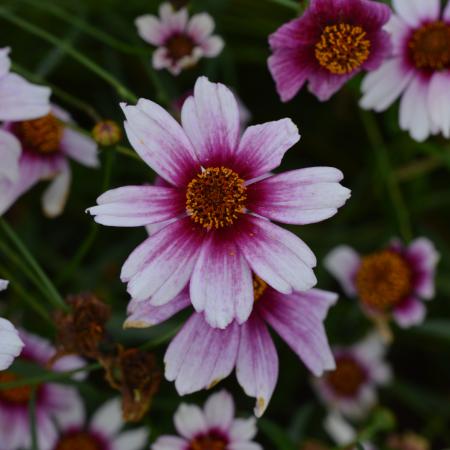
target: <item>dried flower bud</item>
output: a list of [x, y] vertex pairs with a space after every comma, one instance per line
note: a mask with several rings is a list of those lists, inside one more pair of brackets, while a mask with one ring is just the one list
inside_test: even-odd
[[122, 131], [118, 124], [111, 120], [106, 120], [97, 123], [92, 131], [92, 135], [95, 141], [101, 146], [105, 147], [114, 145], [118, 143], [122, 138]]
[[387, 442], [387, 447], [393, 450], [430, 450], [430, 443], [423, 437], [419, 435], [412, 432], [407, 432], [402, 434], [393, 434], [388, 437]]

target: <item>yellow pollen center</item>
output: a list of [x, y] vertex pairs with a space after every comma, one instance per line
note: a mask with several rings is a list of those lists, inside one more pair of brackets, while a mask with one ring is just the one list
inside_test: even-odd
[[186, 193], [186, 210], [192, 220], [207, 229], [228, 227], [233, 224], [245, 210], [245, 203], [247, 198], [244, 180], [240, 178], [238, 174], [226, 167], [211, 167], [206, 169], [199, 174], [189, 183]]
[[60, 149], [60, 145], [63, 132], [63, 125], [56, 117], [51, 114], [45, 115], [47, 116], [32, 120], [19, 122], [16, 124], [14, 129], [15, 133], [26, 149], [30, 150], [35, 153], [46, 155], [57, 153]]
[[169, 57], [176, 62], [184, 57], [191, 55], [195, 45], [194, 41], [188, 36], [184, 34], [178, 34], [168, 39], [165, 45], [167, 49]]
[[356, 284], [358, 293], [362, 303], [372, 309], [382, 312], [390, 310], [402, 301], [411, 292], [412, 286], [412, 274], [410, 266], [404, 258], [396, 252], [389, 250], [385, 250], [369, 255], [363, 258], [359, 269], [356, 276]]
[[[19, 405], [27, 405], [31, 399], [32, 391], [30, 386], [15, 387], [17, 388], [4, 389], [0, 390], [0, 400], [10, 404]], [[8, 383], [18, 381], [21, 377], [11, 372], [0, 372], [0, 383]]]
[[98, 442], [96, 438], [87, 432], [80, 431], [78, 432], [69, 433], [61, 437], [56, 446], [55, 445], [55, 450], [102, 450], [103, 447], [100, 442]]
[[327, 375], [327, 382], [337, 394], [344, 396], [352, 396], [356, 394], [361, 386], [367, 378], [365, 370], [350, 356], [342, 356], [336, 358], [336, 369]]
[[266, 290], [268, 286], [267, 283], [255, 274], [253, 274], [253, 282], [254, 296], [254, 300], [255, 302], [259, 300]]
[[408, 44], [410, 54], [415, 65], [418, 69], [435, 70], [450, 69], [450, 25], [441, 21], [437, 21], [422, 26], [414, 32]]
[[204, 436], [200, 436], [193, 439], [190, 443], [188, 450], [227, 450], [227, 441], [218, 435], [216, 437], [215, 433], [211, 433]]
[[349, 73], [360, 67], [369, 58], [371, 44], [364, 29], [358, 26], [342, 23], [343, 24], [330, 25], [325, 27], [319, 40], [315, 46], [315, 56], [321, 66], [325, 68], [333, 74], [340, 75], [344, 75]]

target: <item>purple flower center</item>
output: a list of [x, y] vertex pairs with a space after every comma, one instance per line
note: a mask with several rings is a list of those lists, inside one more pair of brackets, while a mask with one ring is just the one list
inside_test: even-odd
[[187, 187], [186, 196], [186, 210], [192, 220], [207, 229], [228, 227], [234, 223], [245, 210], [245, 204], [247, 197], [245, 183], [235, 171], [225, 167], [211, 167], [205, 169], [192, 180]]
[[410, 294], [412, 287], [412, 271], [410, 266], [406, 260], [399, 254], [391, 250], [384, 250], [367, 256], [362, 259], [361, 265], [356, 275], [356, 284], [359, 296], [362, 302], [370, 308], [381, 312], [388, 311], [397, 305]]
[[268, 286], [267, 283], [255, 274], [253, 274], [253, 282], [254, 296], [254, 300], [255, 302], [259, 300], [265, 292]]
[[104, 446], [95, 436], [88, 432], [84, 431], [71, 431], [61, 436], [54, 449], [55, 450], [103, 450]]
[[342, 23], [326, 26], [323, 30], [320, 39], [315, 46], [315, 56], [320, 65], [333, 74], [340, 75], [344, 75], [350, 73], [360, 67], [369, 57], [371, 43], [365, 30], [359, 26]]
[[[0, 400], [8, 404], [15, 405], [27, 405], [31, 398], [32, 392], [32, 388], [27, 385], [18, 387], [0, 390]], [[8, 371], [7, 371], [5, 372], [0, 372], [0, 383], [9, 383], [17, 381], [22, 378], [18, 375]]]
[[359, 362], [349, 355], [343, 355], [336, 358], [336, 369], [327, 375], [327, 382], [338, 395], [349, 397], [354, 396], [359, 390], [362, 384], [366, 381], [367, 377], [366, 370], [359, 363]]
[[442, 21], [436, 21], [422, 26], [414, 31], [408, 43], [409, 50], [412, 61], [417, 68], [434, 71], [437, 70], [450, 69], [450, 26]]
[[221, 432], [214, 430], [210, 430], [208, 433], [197, 435], [189, 444], [188, 450], [227, 450], [228, 440]]
[[51, 114], [47, 114], [47, 115], [37, 119], [26, 121], [18, 122], [14, 124], [13, 132], [18, 138], [26, 149], [34, 153], [47, 155], [59, 152], [63, 131], [63, 125], [56, 117]]
[[177, 61], [183, 58], [183, 57], [191, 55], [195, 45], [194, 41], [188, 35], [182, 34], [176, 34], [169, 38], [165, 44], [168, 52], [168, 56], [174, 61]]

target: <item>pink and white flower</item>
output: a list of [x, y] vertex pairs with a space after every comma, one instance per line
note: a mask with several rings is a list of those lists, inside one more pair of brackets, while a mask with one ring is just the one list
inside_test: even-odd
[[91, 138], [70, 127], [72, 121], [69, 114], [58, 107], [52, 106], [51, 113], [33, 120], [6, 123], [0, 133], [0, 152], [3, 162], [0, 171], [0, 214], [4, 213], [19, 197], [40, 181], [49, 179], [53, 180], [43, 196], [42, 200], [44, 213], [50, 217], [54, 217], [62, 213], [68, 194], [71, 181], [71, 174], [69, 159], [73, 159], [83, 165], [94, 168], [98, 166], [97, 145]]
[[317, 222], [333, 216], [349, 197], [350, 191], [339, 184], [343, 177], [339, 170], [328, 167], [307, 168], [271, 176], [270, 171], [279, 165], [284, 153], [300, 139], [296, 125], [289, 119], [251, 126], [240, 136], [238, 105], [232, 93], [224, 85], [212, 83], [202, 76], [196, 83], [193, 96], [185, 101], [182, 111], [182, 127], [161, 106], [142, 98], [136, 106], [122, 106], [126, 116], [125, 128], [129, 139], [136, 152], [171, 186], [129, 186], [108, 191], [97, 199], [98, 206], [88, 209], [98, 223], [113, 226], [139, 226], [162, 223], [167, 225], [153, 234], [131, 254], [122, 269], [121, 279], [128, 284], [128, 293], [137, 301], [149, 300], [155, 306], [170, 302], [189, 284], [192, 303], [198, 312], [204, 312], [210, 326], [224, 328], [236, 318], [239, 324], [247, 320], [253, 307], [252, 271], [275, 289], [286, 294], [307, 290], [317, 283], [312, 269], [316, 263], [315, 255], [297, 236], [272, 223], [269, 219], [290, 224], [305, 224]]
[[124, 425], [122, 418], [121, 404], [120, 399], [112, 399], [107, 402], [96, 411], [88, 423], [85, 410], [80, 402], [71, 409], [70, 413], [60, 418], [56, 418], [59, 431], [59, 435], [53, 447], [53, 450], [142, 450], [148, 441], [149, 437], [149, 431], [143, 427], [123, 432], [120, 431]]
[[0, 48], [0, 121], [9, 121], [28, 120], [36, 118], [46, 114], [50, 111], [50, 105], [49, 101], [50, 93], [50, 89], [30, 83], [20, 76], [10, 72], [11, 64], [9, 56], [10, 48]]
[[[57, 430], [54, 422], [56, 418], [60, 419], [79, 406], [80, 399], [75, 388], [57, 384], [47, 383], [36, 386], [35, 398], [36, 402], [36, 429], [39, 448], [43, 450], [52, 450], [57, 437]], [[32, 393], [32, 387], [26, 385], [14, 388], [0, 390], [0, 448], [7, 450], [17, 450], [31, 447], [31, 424], [29, 416], [29, 404]], [[20, 336], [25, 345], [18, 359], [40, 365], [45, 368], [55, 351], [47, 341], [37, 336], [21, 331]], [[63, 357], [51, 368], [56, 371], [68, 371], [82, 367], [83, 363], [81, 359], [76, 357]], [[5, 383], [21, 380], [21, 376], [12, 370], [0, 372], [0, 382]]]
[[135, 21], [140, 37], [147, 42], [157, 47], [153, 54], [153, 68], [158, 69], [167, 69], [174, 75], [179, 75], [183, 69], [193, 66], [203, 57], [214, 58], [221, 52], [224, 46], [222, 38], [212, 34], [215, 26], [213, 18], [208, 13], [195, 14], [189, 19], [187, 8], [182, 8], [176, 11], [170, 3], [162, 3], [159, 9], [159, 18], [152, 15], [145, 15], [138, 17]]
[[376, 1], [368, 0], [311, 0], [310, 4], [302, 16], [285, 24], [269, 37], [270, 46], [273, 53], [268, 60], [269, 69], [276, 83], [276, 87], [282, 101], [290, 101], [308, 81], [308, 90], [321, 101], [326, 101], [333, 95], [349, 80], [362, 71], [371, 71], [377, 69], [390, 51], [391, 47], [388, 34], [381, 29], [390, 17], [390, 10], [388, 6]]
[[[272, 327], [301, 359], [312, 373], [319, 377], [324, 371], [334, 369], [335, 365], [327, 339], [323, 323], [330, 307], [337, 301], [337, 294], [315, 289], [305, 292], [282, 294], [271, 288], [255, 275], [253, 282], [255, 308], [246, 322], [240, 325], [235, 321], [223, 330], [211, 327], [205, 319], [203, 314], [193, 313], [168, 347], [165, 357], [165, 376], [170, 381], [174, 381], [178, 394], [183, 395], [214, 386], [229, 375], [235, 367], [238, 381], [248, 396], [256, 398], [255, 414], [260, 417], [266, 409], [274, 391], [278, 377], [278, 358], [276, 349], [269, 332], [268, 325]], [[149, 300], [143, 302], [132, 300], [129, 306], [129, 316], [125, 324], [126, 328], [143, 328], [162, 323], [189, 305], [191, 301], [186, 290], [173, 301], [164, 306], [154, 307]]]
[[181, 404], [173, 417], [176, 429], [180, 436], [160, 436], [152, 446], [151, 450], [209, 450], [213, 449], [222, 450], [263, 450], [260, 445], [252, 441], [257, 432], [255, 418], [243, 419], [235, 419], [235, 410], [233, 398], [227, 391], [221, 391], [210, 396], [202, 409], [195, 405]]
[[435, 289], [434, 282], [436, 265], [439, 259], [439, 255], [432, 242], [425, 238], [418, 238], [406, 247], [395, 239], [388, 248], [363, 257], [350, 247], [346, 246], [340, 246], [333, 250], [325, 259], [325, 265], [328, 270], [339, 282], [347, 295], [353, 297], [357, 296], [360, 300], [363, 310], [371, 317], [387, 318], [392, 317], [400, 327], [406, 328], [423, 322], [426, 315], [426, 309], [422, 300], [430, 300], [434, 297]]
[[366, 109], [372, 109], [378, 112], [386, 110], [401, 95], [399, 117], [401, 129], [409, 131], [412, 137], [418, 141], [424, 141], [432, 134], [442, 133], [446, 138], [450, 138], [450, 1], [441, 12], [441, 0], [393, 0], [395, 13], [386, 28], [392, 34], [393, 50], [391, 57], [376, 71], [367, 76], [362, 85], [363, 96], [360, 105]]
[[[17, 329], [7, 320], [0, 317], [0, 371], [7, 369], [11, 365], [13, 361], [21, 352], [24, 344], [20, 338]], [[8, 285], [8, 281], [0, 279], [0, 291], [5, 290]]]
[[322, 377], [313, 379], [313, 384], [320, 398], [329, 409], [335, 410], [352, 419], [362, 419], [377, 402], [377, 387], [387, 384], [390, 380], [392, 375], [389, 365], [384, 361], [386, 348], [378, 334], [371, 334], [362, 341], [350, 347], [337, 347], [332, 349], [336, 363], [336, 369]]

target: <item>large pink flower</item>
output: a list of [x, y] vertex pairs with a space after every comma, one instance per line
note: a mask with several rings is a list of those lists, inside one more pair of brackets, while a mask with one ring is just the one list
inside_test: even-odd
[[49, 96], [50, 98], [50, 88], [39, 86], [30, 83], [20, 76], [10, 72], [11, 62], [8, 56], [10, 48], [0, 48], [0, 121], [8, 120], [12, 121], [33, 119], [48, 113], [50, 109]]
[[167, 69], [174, 75], [178, 75], [184, 69], [196, 64], [200, 58], [205, 57], [211, 58], [216, 56], [222, 51], [224, 43], [221, 37], [212, 34], [215, 24], [211, 16], [206, 13], [196, 14], [189, 19], [186, 7], [176, 11], [170, 3], [162, 3], [159, 9], [160, 18], [150, 15], [139, 16], [136, 20], [136, 24], [139, 34], [145, 41], [158, 47], [153, 54], [153, 68], [158, 69]]
[[[237, 377], [246, 394], [257, 399], [255, 410], [257, 416], [262, 415], [271, 399], [278, 377], [278, 358], [276, 349], [268, 329], [268, 324], [277, 332], [315, 375], [319, 376], [326, 370], [335, 369], [334, 360], [328, 343], [323, 324], [329, 308], [336, 302], [337, 294], [315, 289], [302, 293], [282, 294], [267, 286], [259, 277], [253, 277], [253, 293], [255, 306], [249, 319], [241, 325], [235, 321], [224, 330], [213, 328], [207, 323], [203, 314], [195, 313], [190, 317], [169, 346], [165, 356], [165, 376], [170, 381], [174, 381], [179, 394], [183, 395], [213, 386], [226, 377], [236, 368]], [[163, 322], [189, 305], [190, 301], [187, 292], [183, 292], [173, 302], [156, 308], [149, 301], [139, 302], [133, 299], [129, 306], [129, 316], [124, 325], [128, 328], [135, 327], [140, 328], [152, 326]]]
[[400, 127], [404, 130], [408, 130], [413, 138], [418, 141], [423, 141], [433, 134], [442, 133], [446, 138], [450, 138], [450, 1], [441, 13], [441, 0], [394, 0], [393, 5], [397, 14], [393, 16], [386, 28], [392, 34], [393, 48], [392, 56], [376, 71], [367, 76], [362, 85], [363, 96], [360, 106], [377, 111], [385, 111], [400, 95]]
[[0, 168], [0, 215], [4, 213], [20, 196], [41, 180], [53, 179], [53, 181], [43, 196], [43, 209], [47, 216], [54, 217], [62, 212], [68, 195], [71, 179], [71, 174], [69, 158], [89, 167], [98, 167], [97, 150], [97, 145], [91, 138], [75, 130], [70, 127], [70, 114], [53, 105], [51, 113], [33, 120], [6, 123], [0, 133], [0, 154], [2, 158], [2, 164]]
[[378, 68], [390, 50], [389, 36], [382, 28], [389, 18], [390, 10], [388, 6], [372, 0], [311, 0], [310, 5], [303, 15], [285, 24], [269, 37], [269, 41], [273, 54], [268, 61], [270, 71], [276, 83], [277, 90], [282, 100], [287, 101], [293, 98], [308, 81], [308, 89], [322, 101], [327, 100], [335, 93], [350, 79], [363, 70], [373, 70]]
[[122, 106], [126, 116], [125, 128], [131, 144], [139, 154], [171, 186], [129, 186], [108, 191], [97, 199], [98, 206], [88, 209], [98, 223], [116, 226], [138, 226], [170, 221], [167, 225], [151, 236], [131, 254], [122, 269], [121, 279], [128, 284], [128, 293], [138, 301], [150, 299], [152, 305], [161, 305], [175, 298], [189, 282], [192, 303], [198, 312], [205, 312], [206, 319], [212, 326], [224, 328], [236, 318], [239, 323], [247, 321], [253, 306], [252, 270], [276, 290], [288, 294], [294, 290], [303, 291], [315, 285], [316, 279], [312, 270], [316, 263], [313, 253], [297, 236], [275, 225], [268, 219], [293, 224], [308, 224], [332, 217], [349, 196], [349, 190], [341, 186], [342, 173], [335, 168], [321, 167], [297, 170], [273, 176], [270, 171], [279, 165], [285, 152], [299, 140], [298, 128], [288, 119], [251, 126], [240, 136], [238, 106], [232, 93], [224, 85], [212, 83], [202, 76], [196, 83], [193, 96], [185, 101], [182, 111], [182, 127], [162, 108], [149, 100], [141, 99], [136, 106]]

